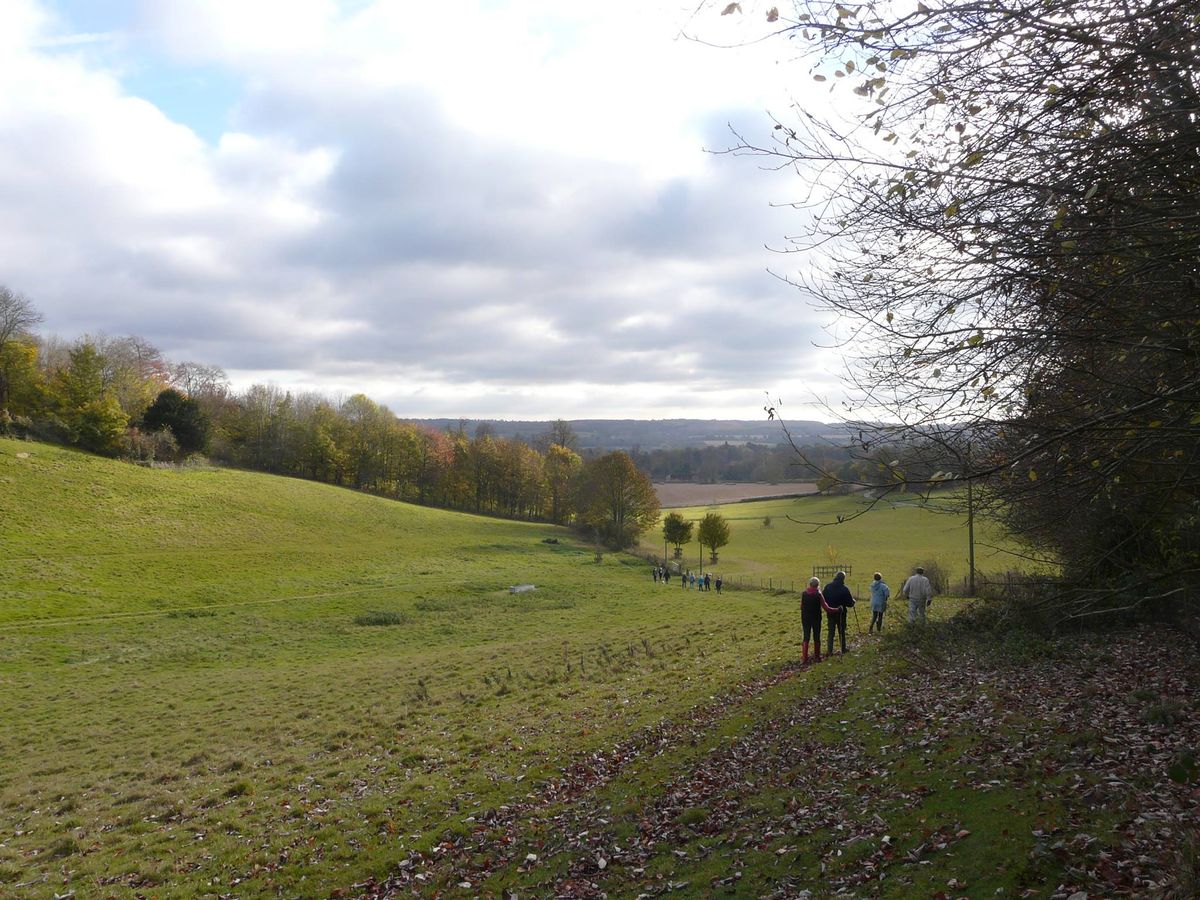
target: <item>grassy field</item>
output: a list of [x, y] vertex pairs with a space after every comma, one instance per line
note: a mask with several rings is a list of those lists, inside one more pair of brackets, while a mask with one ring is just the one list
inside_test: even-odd
[[[934, 513], [911, 500], [880, 504], [862, 516], [852, 517], [866, 502], [856, 496], [795, 498], [678, 509], [683, 518], [694, 521], [715, 510], [725, 517], [731, 525], [731, 543], [720, 550], [718, 563], [709, 562], [706, 550], [703, 570], [745, 580], [801, 588], [815, 565], [850, 564], [852, 589], [865, 588], [877, 570], [896, 592], [917, 563], [937, 560], [956, 582], [968, 572], [967, 528], [961, 516], [950, 513]], [[1004, 536], [986, 521], [976, 522], [976, 569], [984, 573], [1000, 573], [1013, 568], [1026, 568]], [[639, 549], [648, 554], [663, 555], [661, 527], [644, 536]], [[694, 541], [683, 547], [683, 564], [695, 571], [700, 564], [700, 546]], [[820, 523], [836, 523], [817, 528]]]
[[[0, 528], [0, 803], [5, 829], [0, 844], [0, 890], [45, 895], [73, 886], [187, 896], [236, 882], [241, 895], [272, 888], [286, 895], [333, 890], [391, 866], [410, 847], [427, 845], [474, 808], [508, 799], [538, 774], [780, 662], [787, 652], [792, 603], [755, 594], [729, 596], [719, 604], [656, 587], [640, 561], [610, 555], [600, 564], [562, 530], [417, 508], [320, 485], [227, 470], [148, 470], [43, 445], [0, 441], [0, 485], [6, 506]], [[536, 592], [510, 596], [507, 587], [535, 583]]]
[[[1029, 693], [1025, 669], [992, 669], [907, 653], [906, 638], [882, 643], [856, 634], [851, 654], [807, 670], [797, 667], [795, 596], [768, 591], [699, 594], [653, 584], [644, 560], [594, 553], [563, 530], [418, 508], [320, 485], [222, 469], [149, 470], [37, 444], [0, 441], [0, 897], [378, 897], [405, 894], [579, 896], [662, 894], [794, 897], [803, 888], [877, 896], [1050, 895], [1058, 884], [1095, 886], [1071, 869], [1076, 858], [1119, 869], [1124, 891], [1140, 862], [1173, 847], [1156, 832], [1127, 865], [1107, 834], [1137, 820], [1156, 830], [1166, 815], [1104, 805], [1114, 770], [1095, 772], [1097, 758], [1140, 761], [1121, 783], [1150, 779], [1142, 796], [1181, 805], [1191, 796], [1159, 777], [1171, 755], [1200, 735], [1192, 680], [1158, 685], [1154, 654], [1175, 653], [1174, 671], [1200, 671], [1176, 642], [1151, 641], [1129, 653], [1060, 655], [1019, 638], [998, 648], [1004, 659], [1028, 661], [1034, 684], [1054, 683], [1053, 697]], [[960, 535], [924, 510], [897, 509], [891, 524], [836, 543], [848, 559], [900, 570], [944, 536], [939, 557], [953, 552]], [[786, 507], [768, 504], [739, 520], [726, 558], [780, 572], [799, 572], [829, 539], [760, 518]], [[1132, 724], [1151, 751], [1112, 744]], [[1101, 836], [1068, 858], [1060, 847], [1086, 831]], [[1060, 689], [1073, 678], [1087, 689], [1081, 705]], [[942, 600], [933, 612], [947, 617], [961, 602]], [[510, 595], [507, 587], [528, 582], [536, 591]]]

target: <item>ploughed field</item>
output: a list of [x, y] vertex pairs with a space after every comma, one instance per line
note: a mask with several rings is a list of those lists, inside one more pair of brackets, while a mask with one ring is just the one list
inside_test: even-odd
[[684, 482], [655, 482], [654, 487], [662, 508], [674, 508], [736, 503], [757, 499], [802, 496], [814, 494], [818, 491], [815, 483], [801, 482], [759, 483], [727, 482], [708, 484]]
[[[37, 444], [0, 440], [0, 897], [179, 897], [475, 895], [567, 896], [706, 895], [795, 896], [802, 890], [840, 890], [863, 896], [975, 895], [1148, 893], [1151, 879], [1168, 877], [1196, 817], [1190, 787], [1166, 776], [1200, 736], [1194, 680], [1161, 674], [1198, 671], [1193, 645], [1162, 634], [1057, 648], [1016, 634], [987, 659], [936, 640], [885, 640], [852, 632], [851, 655], [800, 669], [795, 595], [747, 590], [703, 594], [655, 584], [643, 559], [594, 553], [561, 529], [423, 509], [312, 483], [219, 469], [149, 470]], [[737, 523], [728, 553], [784, 565], [788, 531], [798, 575], [835, 536]], [[919, 517], [875, 534], [896, 562], [951, 553], [961, 537], [942, 520], [922, 531]], [[933, 612], [944, 618], [961, 603], [942, 599]], [[536, 591], [510, 595], [509, 586], [532, 583]]]

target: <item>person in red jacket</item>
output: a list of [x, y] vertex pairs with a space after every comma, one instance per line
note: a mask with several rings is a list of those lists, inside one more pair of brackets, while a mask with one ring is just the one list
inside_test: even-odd
[[821, 662], [821, 635], [822, 607], [828, 609], [820, 590], [820, 580], [814, 577], [810, 579], [807, 589], [801, 594], [801, 618], [803, 634], [803, 649], [802, 664], [807, 666], [809, 659], [809, 647], [810, 637], [815, 641], [815, 662]]

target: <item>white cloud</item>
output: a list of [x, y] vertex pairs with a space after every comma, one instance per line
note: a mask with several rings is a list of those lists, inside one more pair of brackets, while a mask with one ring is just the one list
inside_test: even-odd
[[[790, 191], [788, 179], [699, 151], [720, 132], [727, 113], [757, 122], [771, 65], [767, 55], [729, 54], [678, 39], [675, 12], [628, 0], [583, 6], [540, 0], [456, 4], [375, 3], [344, 10], [322, 0], [159, 0], [103, 55], [62, 37], [76, 33], [28, 0], [0, 7], [0, 140], [0, 193], [9, 212], [0, 225], [7, 266], [0, 279], [32, 297], [56, 332], [141, 333], [173, 356], [222, 365], [241, 382], [270, 378], [295, 389], [369, 393], [402, 414], [543, 416], [612, 414], [758, 416], [762, 391], [828, 367], [826, 358], [807, 349], [815, 317], [763, 269], [775, 261], [761, 246], [794, 226], [795, 213], [769, 209], [768, 200]], [[162, 65], [157, 53], [176, 66], [216, 66], [243, 86], [232, 129], [212, 143], [128, 89], [122, 73]]]

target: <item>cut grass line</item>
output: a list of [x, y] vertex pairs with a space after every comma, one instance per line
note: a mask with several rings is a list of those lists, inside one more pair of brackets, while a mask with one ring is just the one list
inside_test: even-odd
[[351, 596], [380, 591], [393, 591], [397, 589], [396, 584], [372, 587], [357, 588], [350, 590], [241, 601], [233, 603], [174, 607], [168, 609], [132, 612], [123, 612], [92, 616], [67, 618], [65, 617], [18, 621], [0, 624], [0, 632], [12, 629], [23, 629], [49, 626], [89, 624], [151, 617], [163, 617], [189, 611], [217, 611], [250, 606], [276, 604], [286, 602]]
[[169, 553], [174, 557], [186, 555], [198, 555], [204, 557], [210, 557], [214, 555], [260, 555], [274, 557], [285, 555], [302, 555], [309, 557], [323, 552], [327, 554], [337, 554], [344, 553], [344, 548], [328, 546], [323, 550], [306, 547], [299, 547], [288, 549], [275, 546], [263, 549], [233, 548], [215, 545], [206, 547], [135, 550], [131, 551], [92, 551], [68, 554], [48, 554], [2, 557], [0, 563], [21, 562], [56, 562], [82, 560], [97, 558], [151, 558]]

